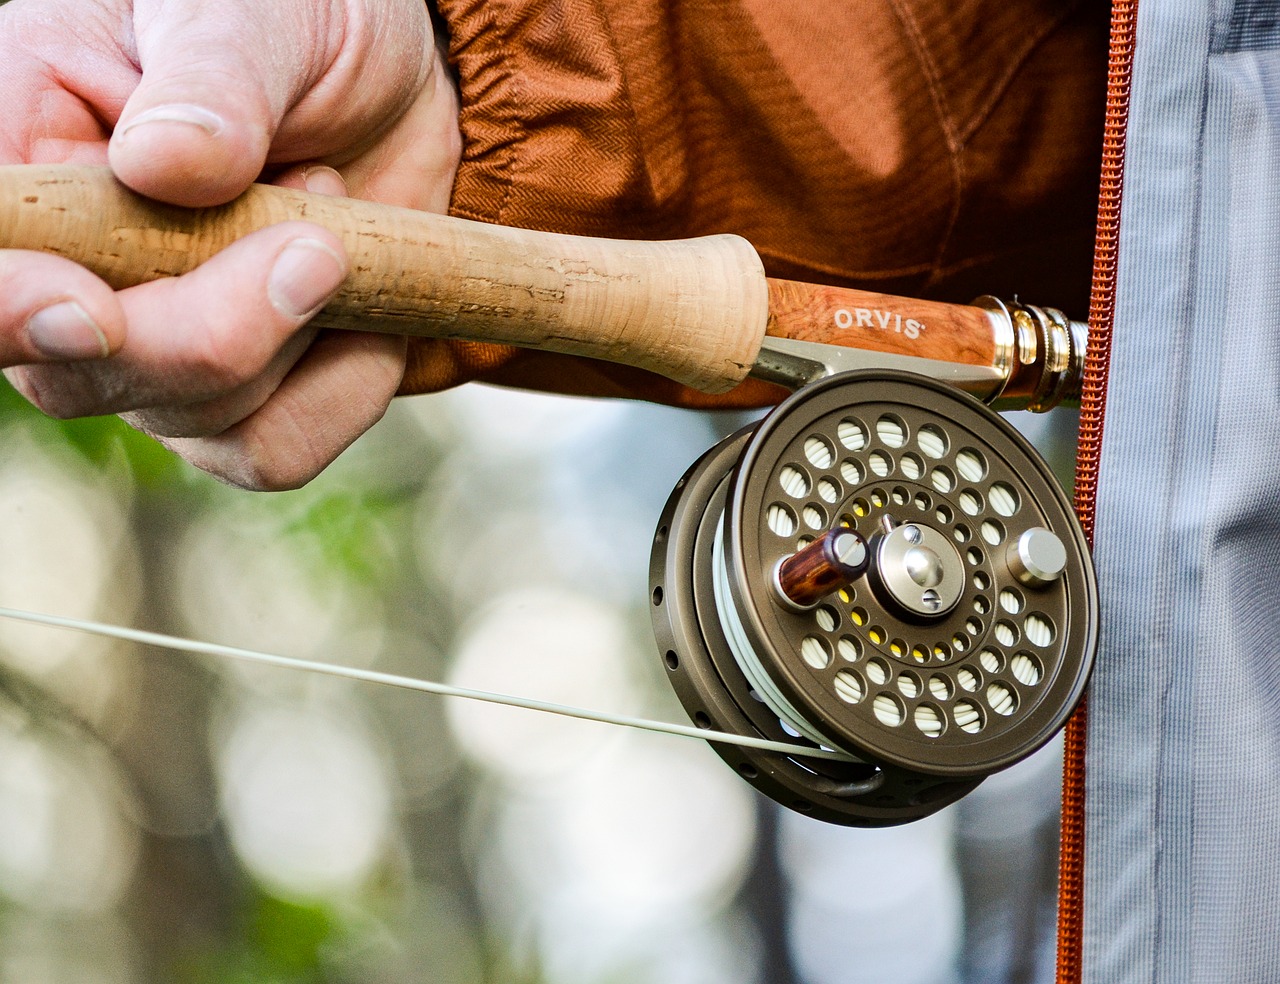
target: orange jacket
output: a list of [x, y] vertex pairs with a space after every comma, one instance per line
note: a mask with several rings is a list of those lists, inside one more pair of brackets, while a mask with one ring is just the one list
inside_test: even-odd
[[[453, 196], [452, 213], [481, 221], [587, 235], [653, 239], [734, 231], [753, 242], [770, 275], [960, 302], [985, 292], [1017, 296], [1082, 313], [1088, 296], [1106, 56], [1107, 4], [1048, 0], [880, 0], [874, 3], [787, 3], [776, 0], [438, 0], [461, 90], [464, 153]], [[771, 388], [749, 381], [726, 396], [710, 398], [637, 370], [560, 356], [468, 342], [414, 342], [403, 391], [421, 393], [472, 379], [595, 395], [641, 397], [696, 406], [760, 405], [777, 396]]]

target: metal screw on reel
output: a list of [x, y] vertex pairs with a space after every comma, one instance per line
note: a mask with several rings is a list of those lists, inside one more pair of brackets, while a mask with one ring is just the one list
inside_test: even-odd
[[941, 383], [903, 372], [840, 374], [802, 388], [754, 428], [736, 434], [706, 453], [681, 480], [662, 513], [651, 562], [654, 628], [670, 679], [687, 712], [700, 726], [843, 751], [846, 762], [717, 745], [719, 755], [767, 796], [792, 809], [845, 825], [878, 826], [917, 820], [956, 800], [990, 774], [1031, 755], [1061, 728], [1083, 693], [1097, 643], [1097, 596], [1088, 549], [1065, 494], [1036, 452], [1011, 426], [978, 402]]

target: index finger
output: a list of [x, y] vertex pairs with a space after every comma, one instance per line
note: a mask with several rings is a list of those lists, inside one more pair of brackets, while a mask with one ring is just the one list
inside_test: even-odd
[[202, 0], [172, 0], [135, 19], [137, 54], [144, 74], [125, 106], [109, 145], [110, 165], [123, 182], [143, 194], [177, 205], [208, 206], [232, 200], [263, 171], [274, 136], [286, 112], [318, 79], [336, 52], [327, 19], [317, 15], [327, 4], [277, 0], [271, 4], [238, 0], [228, 8], [214, 8]]

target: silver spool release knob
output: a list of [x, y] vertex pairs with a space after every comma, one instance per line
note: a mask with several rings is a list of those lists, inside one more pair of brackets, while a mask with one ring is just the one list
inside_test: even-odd
[[880, 538], [875, 556], [876, 569], [880, 582], [894, 601], [915, 615], [928, 617], [945, 616], [958, 602], [965, 588], [964, 565], [957, 552], [946, 536], [930, 527], [908, 523], [899, 525], [884, 524], [889, 531]]
[[1034, 527], [1025, 531], [1008, 548], [1006, 559], [1010, 571], [1017, 580], [1026, 587], [1040, 588], [1056, 582], [1065, 572], [1067, 560], [1066, 548], [1057, 535], [1044, 527]]

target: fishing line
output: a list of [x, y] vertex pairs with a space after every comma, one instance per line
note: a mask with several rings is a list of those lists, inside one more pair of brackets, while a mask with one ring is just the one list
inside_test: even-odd
[[[755, 691], [791, 730], [824, 748], [832, 749], [835, 743], [821, 733], [817, 726], [805, 719], [786, 698], [768, 675], [762, 664], [761, 659], [748, 640], [739, 615], [730, 595], [729, 576], [725, 568], [724, 551], [724, 524], [722, 519], [716, 523], [712, 559], [713, 586], [717, 614], [734, 659]], [[859, 761], [854, 756], [841, 752], [844, 761]]]
[[843, 753], [749, 736], [733, 734], [674, 723], [614, 714], [551, 702], [446, 684], [375, 671], [313, 661], [74, 618], [0, 607], [0, 617], [132, 642], [153, 647], [314, 673], [442, 696], [454, 697], [544, 712], [567, 717], [676, 736], [748, 747], [790, 756], [839, 760], [848, 760]]

